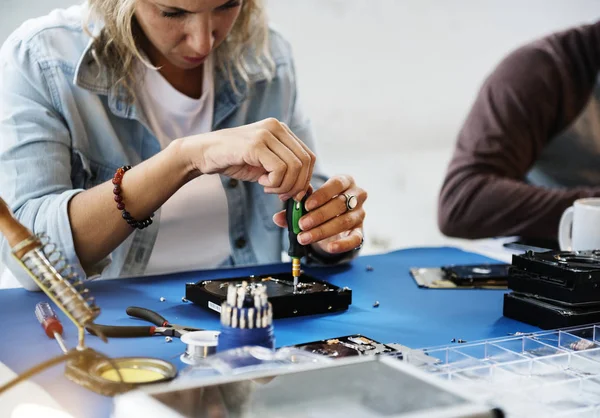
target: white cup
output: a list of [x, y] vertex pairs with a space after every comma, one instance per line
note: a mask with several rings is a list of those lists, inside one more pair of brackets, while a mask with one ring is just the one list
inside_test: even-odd
[[600, 198], [586, 198], [577, 200], [563, 214], [560, 221], [559, 226], [558, 238], [560, 249], [564, 251], [574, 251], [593, 250], [600, 249]]

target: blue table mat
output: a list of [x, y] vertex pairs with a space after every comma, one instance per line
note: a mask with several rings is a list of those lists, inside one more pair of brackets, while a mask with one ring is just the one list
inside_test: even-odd
[[[420, 289], [409, 273], [411, 267], [436, 267], [453, 264], [471, 264], [498, 261], [450, 247], [435, 248], [414, 248], [378, 255], [360, 257], [347, 266], [316, 268], [305, 268], [307, 273], [341, 287], [351, 287], [353, 301], [348, 311], [334, 314], [276, 320], [274, 325], [277, 347], [359, 333], [384, 343], [398, 343], [414, 348], [451, 344], [451, 339], [462, 339], [468, 341], [501, 337], [513, 332], [530, 332], [540, 329], [501, 316], [504, 290]], [[170, 275], [90, 282], [89, 287], [102, 311], [97, 323], [115, 325], [141, 325], [146, 323], [130, 318], [124, 310], [129, 306], [140, 306], [156, 311], [173, 323], [205, 329], [219, 329], [219, 314], [182, 301], [186, 283], [202, 280], [286, 272], [290, 269], [289, 263], [265, 266], [180, 273]], [[0, 349], [0, 360], [17, 373], [23, 372], [34, 365], [60, 353], [57, 343], [46, 337], [34, 314], [35, 303], [49, 299], [42, 293], [28, 292], [22, 289], [0, 290], [0, 315], [11, 332], [5, 332]], [[112, 399], [87, 391], [63, 377], [64, 365], [59, 365], [33, 378], [70, 413], [77, 417], [107, 417], [112, 409]], [[186, 346], [177, 339], [168, 344], [162, 336], [110, 340], [107, 345], [96, 337], [87, 335], [87, 345], [111, 357], [132, 356], [158, 357], [172, 362], [182, 369], [186, 366], [178, 359]], [[77, 344], [76, 329], [62, 313], [58, 312], [65, 328], [65, 338], [70, 348]]]

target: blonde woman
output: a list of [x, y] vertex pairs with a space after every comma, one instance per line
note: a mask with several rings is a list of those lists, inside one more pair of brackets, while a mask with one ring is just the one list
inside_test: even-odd
[[[283, 202], [314, 190], [305, 203], [310, 212], [301, 221], [300, 243], [310, 246], [309, 262], [340, 263], [353, 257], [362, 243], [365, 193], [347, 174], [326, 179], [315, 162], [313, 134], [297, 99], [296, 78], [289, 46], [279, 34], [269, 29], [261, 0], [90, 0], [87, 4], [53, 12], [47, 16], [26, 22], [4, 43], [0, 56], [0, 193], [22, 222], [37, 233], [45, 232], [61, 247], [70, 263], [82, 266], [82, 275], [108, 278], [280, 261], [285, 246]], [[34, 291], [35, 285], [13, 263], [5, 242], [1, 243], [2, 260], [20, 283], [11, 283], [5, 271], [1, 286], [19, 284]]]

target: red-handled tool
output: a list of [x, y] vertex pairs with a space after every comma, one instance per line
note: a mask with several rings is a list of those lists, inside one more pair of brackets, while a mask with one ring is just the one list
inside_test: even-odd
[[55, 339], [64, 353], [68, 351], [62, 337], [63, 329], [62, 325], [56, 314], [48, 302], [40, 302], [36, 305], [35, 312], [36, 317], [42, 326], [47, 336]]
[[[131, 306], [126, 309], [126, 313], [131, 317], [144, 320], [154, 324], [154, 326], [111, 326], [95, 324], [94, 328], [101, 332], [108, 338], [118, 338], [141, 337], [160, 335], [175, 337], [179, 338], [182, 335], [188, 332], [198, 331], [202, 329], [173, 324], [159, 314], [146, 308], [136, 307]], [[87, 329], [90, 334], [95, 335], [93, 329]]]

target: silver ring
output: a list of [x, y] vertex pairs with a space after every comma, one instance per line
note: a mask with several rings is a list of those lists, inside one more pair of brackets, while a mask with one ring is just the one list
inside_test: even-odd
[[364, 244], [364, 237], [365, 236], [361, 237], [361, 241], [359, 245], [354, 249], [354, 251], [358, 251], [361, 250]]
[[355, 195], [344, 193], [343, 196], [344, 196], [346, 200], [345, 204], [346, 204], [347, 211], [351, 211], [357, 207], [358, 203], [357, 197]]

